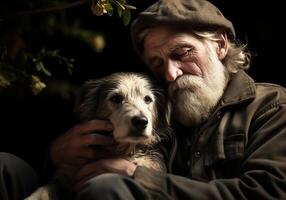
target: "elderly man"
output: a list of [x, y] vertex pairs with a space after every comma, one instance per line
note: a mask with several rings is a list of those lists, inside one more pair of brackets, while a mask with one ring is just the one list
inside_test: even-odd
[[[165, 173], [138, 166], [121, 158], [108, 158], [84, 165], [78, 174], [78, 199], [225, 199], [286, 199], [286, 93], [285, 89], [277, 85], [263, 83], [256, 83], [243, 71], [249, 67], [250, 57], [245, 45], [236, 44], [234, 27], [213, 4], [204, 0], [179, 0], [169, 1], [160, 0], [140, 14], [131, 26], [131, 33], [135, 49], [150, 68], [156, 77], [165, 82], [174, 110], [174, 127], [176, 137], [172, 138], [171, 143], [164, 146], [169, 154], [165, 157], [172, 166], [172, 171]], [[55, 164], [71, 163], [72, 158], [80, 163], [87, 163], [83, 160], [94, 157], [96, 153], [86, 155], [87, 149], [83, 150], [87, 140], [79, 145], [62, 145], [69, 143], [81, 133], [87, 130], [105, 130], [106, 122], [94, 121], [86, 125], [77, 126], [53, 143], [51, 156]], [[70, 152], [77, 152], [78, 161]], [[105, 141], [96, 140], [92, 141], [98, 144]]]

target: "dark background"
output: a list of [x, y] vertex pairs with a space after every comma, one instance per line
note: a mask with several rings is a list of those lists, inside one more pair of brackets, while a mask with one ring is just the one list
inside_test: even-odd
[[[69, 99], [57, 94], [52, 94], [45, 90], [37, 96], [28, 95], [24, 96], [10, 95], [0, 96], [0, 151], [4, 151], [13, 153], [25, 159], [36, 169], [40, 169], [43, 160], [49, 144], [54, 138], [68, 130], [73, 124], [77, 122], [77, 117], [73, 110], [75, 103], [75, 99], [72, 93]], [[132, 45], [130, 40], [129, 27], [124, 26], [122, 20], [115, 16], [111, 17], [105, 16], [98, 17], [93, 15], [90, 10], [90, 5], [85, 5], [65, 10], [70, 18], [79, 17], [82, 21], [82, 26], [88, 29], [105, 33], [106, 47], [102, 53], [96, 53], [88, 46], [75, 39], [66, 38], [59, 34], [54, 34], [52, 37], [44, 38], [37, 36], [33, 37], [34, 42], [38, 44], [44, 44], [49, 48], [60, 48], [63, 53], [67, 56], [75, 59], [75, 68], [72, 76], [68, 77], [60, 73], [55, 75], [59, 80], [64, 79], [76, 86], [80, 86], [84, 81], [88, 79], [101, 77], [112, 72], [121, 71], [145, 71], [144, 65], [132, 49]], [[218, 0], [212, 2], [219, 7], [226, 17], [232, 21], [236, 30], [238, 39], [244, 43], [248, 43], [249, 48], [254, 55], [251, 68], [247, 71], [257, 82], [271, 82], [286, 86], [286, 80], [282, 71], [284, 70], [284, 54], [283, 46], [285, 35], [283, 30], [285, 23], [283, 19], [286, 15], [282, 11], [282, 1], [274, 1], [244, 0], [236, 1]], [[129, 4], [136, 6], [137, 10], [132, 13], [132, 20], [141, 11], [155, 0], [130, 0]]]

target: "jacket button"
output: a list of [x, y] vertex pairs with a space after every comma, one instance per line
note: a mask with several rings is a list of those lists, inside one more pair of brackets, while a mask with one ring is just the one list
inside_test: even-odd
[[217, 112], [216, 116], [218, 120], [219, 119], [222, 117], [222, 113], [220, 112], [221, 111]]
[[198, 150], [197, 153], [196, 151], [194, 155], [197, 159], [198, 158], [202, 155], [201, 154]]

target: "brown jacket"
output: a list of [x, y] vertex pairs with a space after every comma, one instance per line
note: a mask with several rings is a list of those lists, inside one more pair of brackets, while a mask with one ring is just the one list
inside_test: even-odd
[[[205, 124], [193, 130], [180, 128], [175, 129], [177, 139], [172, 141], [176, 150], [168, 156], [171, 160], [173, 169], [171, 173], [162, 173], [150, 170], [143, 167], [138, 167], [133, 178], [146, 188], [152, 196], [152, 199], [195, 199], [199, 200], [210, 199], [221, 199], [225, 200], [232, 199], [286, 199], [286, 89], [273, 84], [263, 83], [255, 83], [244, 71], [238, 71], [232, 78], [220, 103], [215, 111]], [[172, 155], [175, 155], [174, 160]]]

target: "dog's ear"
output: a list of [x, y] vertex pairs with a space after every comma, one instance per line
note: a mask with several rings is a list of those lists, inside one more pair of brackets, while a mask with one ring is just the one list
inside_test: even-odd
[[172, 128], [171, 123], [172, 119], [172, 107], [171, 102], [167, 95], [165, 89], [164, 91], [163, 89], [158, 92], [157, 93], [158, 89], [155, 93], [156, 97], [157, 114], [158, 112], [157, 120], [156, 131], [160, 137], [162, 143], [170, 145], [169, 144], [171, 140], [172, 142], [172, 138], [174, 134]]
[[90, 119], [93, 118], [96, 113], [98, 106], [102, 96], [101, 94], [103, 90], [105, 83], [105, 79], [101, 78], [103, 79], [90, 80], [85, 82], [81, 88], [77, 96], [77, 98], [74, 110], [80, 117], [80, 119], [85, 121]]
[[171, 114], [172, 106], [171, 102], [168, 97], [167, 98], [166, 102], [165, 115], [166, 121], [169, 126], [171, 125], [171, 120], [172, 112]]
[[156, 101], [158, 112], [158, 120], [159, 126], [170, 126], [171, 120], [171, 103], [168, 97], [168, 96], [165, 91], [161, 90], [157, 90], [155, 94], [156, 96]]

